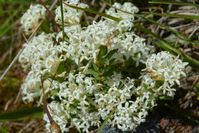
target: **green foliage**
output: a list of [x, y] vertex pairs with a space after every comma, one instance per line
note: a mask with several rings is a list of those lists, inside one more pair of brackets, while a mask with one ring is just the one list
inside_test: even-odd
[[62, 26], [62, 30], [63, 40], [65, 38], [64, 27], [64, 15], [63, 4], [63, 0], [60, 0], [60, 5], [61, 9], [60, 7], [61, 12], [61, 16]]
[[108, 50], [106, 46], [100, 46], [99, 50], [100, 49], [98, 56], [99, 60], [100, 59], [104, 58], [107, 53]]
[[0, 0], [0, 4], [3, 4], [1, 3], [6, 4], [4, 3], [11, 4], [28, 4], [28, 6], [31, 2], [35, 2], [35, 0]]
[[21, 5], [18, 9], [18, 10], [11, 12], [10, 16], [5, 20], [3, 24], [1, 24], [0, 29], [0, 37], [1, 37], [6, 34], [10, 29], [11, 31], [12, 26], [13, 28], [13, 23], [12, 22], [18, 13], [22, 11], [23, 7]]
[[176, 2], [171, 0], [167, 1], [157, 0], [152, 0], [148, 2], [150, 3], [148, 4], [154, 5], [152, 4], [159, 5], [159, 4], [166, 5], [173, 5], [186, 6], [192, 6], [199, 7], [199, 5], [194, 3], [188, 2]]
[[144, 14], [149, 14], [157, 16], [169, 17], [174, 18], [180, 18], [194, 20], [199, 20], [199, 16], [197, 15], [192, 15], [178, 14], [164, 13], [158, 13], [148, 12], [144, 12]]
[[0, 133], [9, 133], [9, 130], [5, 127], [0, 127]]
[[114, 59], [111, 59], [111, 57], [118, 51], [116, 50], [110, 50], [109, 52], [107, 46], [100, 46], [100, 50], [97, 56], [97, 60], [95, 64], [94, 62], [88, 70], [87, 69], [87, 74], [89, 74], [93, 76], [98, 80], [102, 80], [101, 81], [106, 80], [102, 78], [105, 76], [112, 75], [115, 70], [116, 72], [116, 65], [118, 64], [114, 64]]
[[28, 118], [41, 118], [43, 114], [43, 110], [42, 108], [34, 107], [32, 108], [30, 108], [18, 109], [14, 111], [10, 112], [1, 112], [0, 115], [0, 121], [4, 121], [17, 120], [22, 120]]

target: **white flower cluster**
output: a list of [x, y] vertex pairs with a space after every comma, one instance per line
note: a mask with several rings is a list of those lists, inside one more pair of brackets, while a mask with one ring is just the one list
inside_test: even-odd
[[[65, 1], [63, 4], [63, 13], [64, 23], [65, 25], [74, 24], [79, 24], [80, 22], [81, 16], [83, 15], [83, 11], [72, 8], [68, 6], [67, 5], [67, 4], [83, 8], [89, 7], [85, 4], [77, 2], [79, 1], [77, 0], [71, 0], [69, 1]], [[61, 25], [62, 23], [61, 6], [60, 5], [55, 11], [55, 21], [59, 24]]]
[[160, 52], [157, 54], [152, 54], [152, 56], [147, 59], [146, 64], [146, 68], [142, 71], [144, 71], [142, 78], [143, 82], [144, 83], [148, 85], [152, 88], [158, 88], [153, 92], [156, 93], [158, 92], [159, 95], [164, 95], [173, 96], [175, 91], [175, 89], [171, 87], [174, 86], [176, 84], [180, 85], [180, 80], [179, 82], [180, 77], [184, 76], [186, 75], [184, 71], [184, 69], [187, 64], [188, 63], [183, 63], [179, 58], [174, 56], [167, 52], [162, 51], [164, 52]]
[[23, 100], [29, 102], [33, 101], [34, 97], [39, 97], [42, 93], [41, 87], [42, 85], [42, 76], [49, 75], [54, 75], [56, 72], [60, 62], [66, 58], [64, 55], [59, 55], [64, 52], [65, 48], [65, 45], [58, 45], [54, 46], [54, 42], [53, 40], [54, 36], [53, 34], [49, 34], [41, 33], [41, 34], [37, 36], [32, 38], [32, 40], [27, 43], [24, 44], [24, 49], [22, 53], [19, 58], [19, 61], [22, 65], [25, 71], [29, 71], [29, 72], [25, 81], [22, 87]]
[[132, 101], [130, 100], [126, 102], [121, 104], [121, 102], [117, 107], [117, 113], [114, 114], [114, 120], [118, 128], [124, 131], [135, 131], [136, 127], [142, 123], [143, 122], [145, 122], [145, 118], [147, 115], [149, 110], [155, 106], [155, 98], [148, 92], [144, 91], [144, 93], [138, 97], [137, 97], [135, 101]]
[[[75, 126], [81, 131], [88, 132], [90, 127], [93, 126], [99, 127], [101, 123], [100, 119], [105, 120], [110, 113], [117, 108], [120, 110], [125, 102], [130, 99], [134, 92], [134, 82], [131, 78], [122, 79], [121, 74], [115, 74], [111, 77], [107, 79], [107, 82], [103, 84], [101, 83], [97, 83], [95, 79], [87, 76], [81, 73], [76, 74], [72, 73], [69, 73], [67, 80], [61, 83], [56, 84], [54, 83], [50, 86], [50, 90], [57, 90], [57, 93], [51, 97], [59, 97], [60, 102], [52, 102], [48, 105], [53, 118], [58, 124], [63, 131], [70, 130], [66, 126], [66, 124], [70, 124], [70, 127]], [[120, 112], [116, 111], [114, 121], [121, 122], [119, 119], [123, 117], [127, 118], [126, 114], [120, 114]], [[135, 103], [132, 100], [132, 104], [136, 104], [133, 106], [137, 106], [137, 110], [138, 109], [143, 107], [138, 105], [141, 99], [137, 99]], [[47, 129], [49, 129], [50, 124], [47, 124]], [[129, 126], [131, 127], [133, 121], [132, 120]], [[48, 121], [46, 116], [43, 118]], [[109, 124], [113, 124], [111, 120]], [[70, 119], [72, 121], [69, 123], [68, 123]]]
[[[107, 14], [118, 17], [122, 20], [118, 22], [103, 17], [98, 22], [94, 22], [86, 27], [81, 27], [81, 18], [84, 11], [74, 9], [66, 4], [85, 8], [89, 6], [81, 3], [77, 0], [68, 0], [64, 6], [64, 21], [65, 25], [64, 30], [66, 37], [64, 38], [62, 32], [49, 34], [42, 33], [32, 38], [29, 42], [25, 43], [23, 52], [18, 59], [24, 69], [28, 74], [21, 88], [24, 102], [31, 102], [36, 100], [41, 106], [44, 95], [49, 99], [48, 108], [53, 120], [59, 125], [62, 132], [68, 132], [71, 127], [75, 127], [78, 131], [89, 132], [91, 129], [100, 127], [105, 120], [108, 125], [116, 126], [123, 131], [135, 131], [137, 126], [142, 122], [144, 122], [149, 110], [153, 108], [156, 104], [156, 100], [159, 95], [173, 96], [175, 89], [171, 87], [179, 83], [180, 76], [185, 76], [184, 69], [187, 64], [167, 52], [161, 52], [154, 55], [154, 48], [145, 44], [145, 39], [138, 36], [132, 31], [134, 16], [133, 14], [139, 11], [133, 4], [127, 2], [123, 4], [115, 3], [111, 8], [107, 10]], [[55, 21], [61, 25], [61, 11], [59, 6], [55, 11]], [[46, 122], [46, 128], [50, 130], [50, 123], [45, 113], [44, 118]], [[146, 66], [142, 71], [137, 68], [144, 65]], [[139, 73], [137, 77], [133, 72]]]
[[[60, 102], [52, 102], [48, 105], [53, 118], [58, 124], [62, 130], [63, 131], [69, 130], [68, 129], [65, 124], [69, 124], [72, 126], [76, 126], [79, 130], [88, 131], [89, 127], [91, 126], [95, 126], [99, 125], [99, 117], [97, 117], [97, 113], [88, 113], [91, 108], [91, 103], [92, 99], [90, 98], [94, 98], [94, 93], [99, 89], [101, 85], [96, 83], [95, 82], [94, 78], [90, 77], [85, 77], [87, 76], [81, 73], [75, 74], [71, 72], [68, 76], [67, 80], [61, 83], [56, 84], [54, 81], [50, 87], [51, 90], [55, 90], [58, 92], [52, 97], [58, 97], [60, 100]], [[72, 121], [69, 123], [70, 119]], [[49, 129], [49, 127], [46, 128]]]
[[31, 34], [38, 26], [40, 21], [44, 19], [46, 14], [46, 10], [45, 7], [41, 6], [43, 5], [38, 4], [36, 5], [31, 5], [29, 9], [24, 14], [21, 19], [21, 23], [22, 27], [24, 30], [26, 34]]
[[126, 30], [128, 30], [132, 28], [133, 27], [134, 15], [136, 13], [139, 11], [138, 8], [131, 3], [130, 2], [126, 2], [122, 5], [118, 3], [113, 4], [111, 8], [110, 9], [106, 11], [106, 13], [112, 16], [121, 18], [122, 19], [118, 24], [119, 28], [121, 31]]
[[145, 39], [138, 36], [131, 32], [127, 32], [120, 34], [112, 39], [112, 47], [119, 50], [120, 55], [119, 54], [115, 55], [117, 60], [122, 58], [118, 56], [121, 56], [125, 55], [126, 57], [127, 58], [132, 57], [135, 61], [136, 59], [137, 63], [141, 62], [145, 62], [148, 57], [153, 51], [154, 48], [151, 46], [146, 46], [145, 42]]

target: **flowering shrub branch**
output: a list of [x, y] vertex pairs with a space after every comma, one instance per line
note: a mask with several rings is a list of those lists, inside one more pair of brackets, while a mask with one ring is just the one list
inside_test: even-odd
[[[34, 37], [28, 42], [24, 44], [25, 48], [19, 58], [19, 61], [24, 69], [28, 74], [21, 88], [24, 102], [30, 102], [37, 101], [38, 105], [42, 106], [42, 101], [45, 96], [49, 101], [47, 107], [53, 119], [59, 126], [62, 132], [67, 132], [73, 127], [80, 131], [86, 132], [105, 124], [115, 126], [123, 131], [135, 131], [137, 126], [144, 122], [149, 110], [156, 106], [156, 100], [161, 96], [174, 96], [175, 90], [174, 85], [179, 85], [181, 76], [186, 76], [184, 70], [187, 64], [183, 62], [178, 58], [165, 51], [155, 53], [154, 47], [146, 44], [145, 39], [140, 37], [134, 33], [134, 14], [138, 12], [138, 8], [131, 3], [127, 2], [123, 4], [116, 3], [106, 10], [106, 16], [104, 13], [100, 20], [91, 24], [86, 27], [81, 26], [81, 20], [84, 10], [89, 11], [88, 5], [81, 3], [77, 0], [68, 0], [63, 3], [63, 10], [62, 14], [59, 5], [55, 11], [55, 21], [60, 27], [64, 25], [63, 30], [68, 39], [64, 39], [62, 31], [55, 33], [41, 33]], [[21, 23], [24, 31], [27, 35], [31, 33], [32, 29], [39, 23], [40, 19], [45, 19], [45, 8], [40, 5], [31, 5], [30, 9], [23, 15]], [[44, 118], [46, 122], [46, 128], [49, 133], [50, 121], [45, 113]], [[121, 21], [115, 21], [110, 18], [114, 18]], [[123, 11], [132, 13], [128, 14]]]

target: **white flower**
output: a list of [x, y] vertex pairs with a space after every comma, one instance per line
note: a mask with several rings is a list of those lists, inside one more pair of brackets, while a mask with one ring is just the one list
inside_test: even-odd
[[52, 40], [53, 35], [51, 34], [47, 34], [43, 33], [39, 35], [35, 37], [34, 37], [28, 42], [24, 44], [24, 48], [25, 47], [19, 58], [19, 62], [23, 65], [22, 66], [25, 70], [29, 70], [32, 66], [34, 64], [40, 60], [44, 60], [51, 52], [51, 48], [53, 47], [53, 38]]
[[130, 31], [132, 29], [133, 25], [134, 18], [134, 14], [138, 12], [139, 11], [137, 7], [135, 7], [132, 3], [128, 2], [126, 2], [122, 5], [119, 3], [114, 3], [111, 8], [110, 8], [105, 12], [110, 15], [118, 18], [118, 17], [122, 19], [119, 23], [118, 26], [119, 31]]
[[[63, 3], [63, 11], [64, 23], [65, 25], [72, 24], [79, 24], [80, 22], [80, 20], [83, 14], [83, 11], [82, 10], [78, 10], [70, 7], [65, 4], [68, 4], [74, 6], [75, 6], [79, 7], [84, 8], [88, 7], [88, 5], [81, 3], [80, 3], [76, 0], [77, 1], [73, 1], [69, 0], [71, 1], [67, 1]], [[60, 5], [55, 11], [55, 21], [60, 25], [62, 24], [61, 9]]]
[[[115, 108], [122, 103], [126, 102], [129, 98], [130, 99], [133, 93], [134, 85], [134, 81], [132, 79], [128, 78], [123, 80], [121, 78], [123, 77], [116, 75], [118, 74], [114, 74], [109, 80], [108, 83], [109, 87], [107, 92], [105, 93], [99, 93], [95, 94], [95, 102], [98, 106], [99, 109], [98, 110], [99, 115], [103, 118], [101, 119], [106, 119], [107, 115], [111, 112], [112, 112], [113, 108]], [[115, 80], [116, 79], [118, 80]]]
[[[25, 43], [25, 47], [20, 56], [19, 57], [19, 61], [24, 69], [24, 70], [29, 71], [28, 75], [25, 80], [24, 83], [21, 88], [24, 96], [23, 100], [26, 101], [31, 102], [36, 98], [41, 95], [40, 99], [39, 104], [41, 104], [43, 96], [41, 83], [42, 83], [42, 77], [49, 74], [54, 75], [58, 74], [56, 72], [59, 65], [61, 61], [65, 61], [66, 57], [60, 56], [58, 55], [63, 52], [65, 48], [64, 47], [66, 46], [62, 45], [54, 46], [54, 42], [53, 39], [54, 35], [52, 34], [47, 34], [43, 33], [35, 37], [27, 43]], [[47, 85], [45, 80], [44, 84], [45, 92], [46, 94], [50, 89], [49, 85]]]
[[[66, 127], [66, 126], [68, 122], [66, 118], [68, 117], [63, 114], [65, 114], [65, 110], [63, 104], [62, 104], [58, 102], [53, 101], [53, 103], [52, 101], [49, 105], [48, 103], [48, 109], [50, 113], [50, 114], [55, 122], [58, 124], [62, 132], [68, 132], [69, 130], [70, 129]], [[47, 114], [44, 114], [43, 120], [47, 122], [46, 126], [47, 132], [51, 133], [50, 132], [50, 124], [49, 120], [47, 116]]]
[[46, 89], [50, 88], [51, 84], [52, 81], [49, 79], [47, 79], [43, 81], [43, 85], [44, 89]]
[[113, 4], [112, 7], [107, 10], [106, 13], [113, 16], [122, 18], [123, 19], [128, 19], [133, 21], [134, 19], [134, 14], [138, 12], [139, 10], [138, 8], [131, 3], [129, 2], [125, 2], [122, 6], [121, 4], [116, 2], [116, 3]]
[[112, 35], [115, 30], [116, 30], [115, 25], [114, 25], [110, 22], [106, 20], [106, 21], [93, 22], [93, 24], [81, 30], [80, 31], [80, 27], [78, 25], [68, 29], [69, 30], [65, 30], [66, 34], [69, 38], [69, 40], [68, 40], [70, 44], [67, 48], [67, 53], [66, 53], [71, 59], [75, 61], [76, 64], [80, 64], [83, 60], [94, 60], [95, 63], [96, 59], [96, 58], [99, 51], [99, 47], [102, 45], [106, 45], [109, 39]]
[[[63, 128], [67, 125], [67, 120], [71, 120], [71, 126], [75, 126], [79, 129], [84, 130], [82, 131], [88, 132], [89, 127], [92, 126], [99, 126], [100, 121], [98, 116], [97, 112], [89, 113], [88, 112], [90, 104], [87, 97], [88, 94], [93, 94], [96, 89], [95, 85], [93, 83], [93, 78], [87, 77], [86, 75], [79, 73], [78, 74], [70, 73], [68, 78], [70, 79], [61, 83], [57, 82], [57, 86], [56, 84], [55, 87], [53, 81], [51, 86], [55, 88], [54, 90], [57, 90], [58, 92], [57, 94], [62, 102], [61, 103], [57, 103], [53, 102], [49, 104], [49, 108], [53, 111], [50, 112], [53, 114], [53, 117], [57, 123], [59, 125]], [[86, 80], [88, 82], [83, 82]], [[62, 109], [60, 109], [56, 108], [58, 107]], [[66, 121], [65, 121], [61, 119], [65, 119]], [[45, 83], [47, 82], [49, 81], [45, 81]], [[49, 87], [49, 83], [47, 83], [48, 85]], [[55, 105], [58, 104], [59, 106]], [[90, 89], [93, 88], [93, 90]], [[86, 89], [89, 88], [88, 90]], [[57, 117], [60, 116], [59, 118]]]
[[[69, 39], [70, 41], [72, 37], [73, 39], [74, 35], [76, 38], [77, 34], [81, 33], [82, 29], [81, 30], [81, 25], [77, 24], [75, 25], [65, 26], [64, 28], [64, 32], [67, 36]], [[56, 41], [59, 42], [60, 42], [61, 39], [63, 39], [63, 31], [60, 31], [56, 36]], [[65, 43], [69, 43], [66, 41], [62, 42]], [[67, 45], [69, 44], [64, 44]]]
[[58, 67], [61, 61], [62, 60], [58, 57], [56, 56], [52, 57], [51, 55], [47, 57], [45, 63], [46, 70], [47, 69], [50, 71], [48, 72], [52, 74], [55, 75]]
[[144, 83], [149, 84], [147, 85], [152, 85], [152, 87], [155, 87], [157, 81], [161, 81], [162, 83], [162, 85], [157, 88], [158, 93], [165, 95], [173, 96], [174, 94], [175, 89], [172, 88], [173, 85], [178, 84], [179, 86], [180, 82], [181, 81], [179, 81], [181, 77], [186, 75], [184, 71], [185, 67], [188, 64], [181, 61], [181, 60], [167, 52], [163, 51], [156, 54], [152, 54], [151, 57], [148, 58], [145, 64], [146, 64], [146, 68], [143, 70], [145, 71], [142, 77]]
[[21, 19], [21, 23], [24, 30], [26, 34], [28, 34], [32, 33], [35, 29], [36, 28], [38, 27], [40, 21], [44, 19], [45, 19], [46, 11], [45, 7], [41, 6], [43, 5], [37, 4], [35, 5], [31, 5], [29, 9], [24, 14]]
[[141, 123], [145, 121], [145, 117], [147, 116], [148, 112], [151, 108], [155, 106], [153, 103], [155, 102], [155, 98], [151, 95], [149, 94], [151, 93], [145, 92], [143, 91], [141, 95], [138, 97], [137, 97], [135, 101], [132, 101], [130, 100], [123, 103], [120, 103], [117, 107], [116, 111], [114, 114], [114, 120], [112, 121], [116, 122], [117, 127], [123, 131], [135, 131], [136, 127]]
[[124, 56], [126, 56], [127, 60], [130, 56], [131, 57], [139, 64], [139, 62], [145, 62], [148, 57], [153, 51], [154, 47], [150, 46], [147, 46], [145, 43], [145, 39], [140, 37], [136, 35], [132, 32], [127, 32], [120, 34], [112, 39], [112, 49], [118, 49], [118, 54], [115, 54], [114, 57], [117, 60], [124, 60], [123, 57]]
[[29, 72], [24, 82], [21, 87], [23, 98], [24, 101], [27, 102], [33, 102], [34, 100], [34, 98], [39, 97], [41, 95], [41, 91], [40, 89], [42, 84], [41, 83], [40, 75], [37, 73]]

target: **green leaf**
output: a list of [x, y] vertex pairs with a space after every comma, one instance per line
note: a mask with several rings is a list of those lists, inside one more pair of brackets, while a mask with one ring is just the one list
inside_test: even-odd
[[99, 74], [99, 73], [91, 69], [90, 69], [86, 71], [86, 74], [89, 74], [93, 76], [97, 79], [100, 79]]
[[161, 1], [163, 0], [159, 1], [155, 0], [156, 1], [149, 1], [149, 4], [158, 4], [171, 5], [169, 4], [173, 5], [186, 6], [192, 6], [199, 7], [199, 5], [197, 4], [192, 3], [188, 2], [182, 2], [168, 1]]
[[100, 70], [99, 69], [97, 65], [96, 64], [92, 64], [93, 68], [96, 72]]
[[65, 38], [64, 27], [64, 13], [63, 4], [63, 0], [60, 0], [60, 5], [61, 3], [60, 7], [62, 8], [60, 8], [61, 16], [62, 26], [62, 30], [63, 40]]
[[67, 66], [66, 67], [66, 62], [64, 61], [62, 61], [59, 65], [57, 69], [57, 74], [60, 74], [65, 71]]
[[63, 72], [70, 72], [70, 70], [74, 67], [75, 68], [76, 67], [75, 63], [71, 60], [69, 59], [67, 59], [61, 62], [60, 63], [57, 69], [57, 74], [61, 74]]
[[4, 112], [0, 113], [0, 121], [5, 121], [16, 120], [20, 120], [28, 118], [41, 118], [43, 114], [43, 109], [38, 107], [35, 107], [31, 108], [26, 108], [18, 110], [17, 110], [10, 112]]
[[109, 52], [108, 53], [105, 57], [105, 58], [110, 59], [118, 50], [119, 49], [115, 49], [113, 50], [112, 50]]
[[154, 80], [156, 81], [155, 84], [156, 89], [157, 88], [161, 87], [164, 83], [164, 80]]
[[0, 4], [6, 4], [4, 3], [15, 4], [30, 4], [32, 2], [36, 2], [33, 0], [0, 0]]
[[151, 14], [157, 16], [162, 16], [176, 18], [181, 18], [195, 20], [199, 20], [199, 15], [195, 14], [197, 15], [192, 15], [182, 14], [178, 14], [164, 13], [159, 13], [147, 12], [143, 12], [143, 14]]
[[100, 51], [99, 50], [98, 58], [101, 58], [106, 55], [108, 50], [107, 47], [108, 46], [103, 46], [103, 45], [99, 47]]
[[158, 99], [161, 100], [165, 100], [170, 101], [174, 99], [174, 97], [168, 96], [164, 95], [166, 96], [161, 95], [163, 96], [159, 96]]

